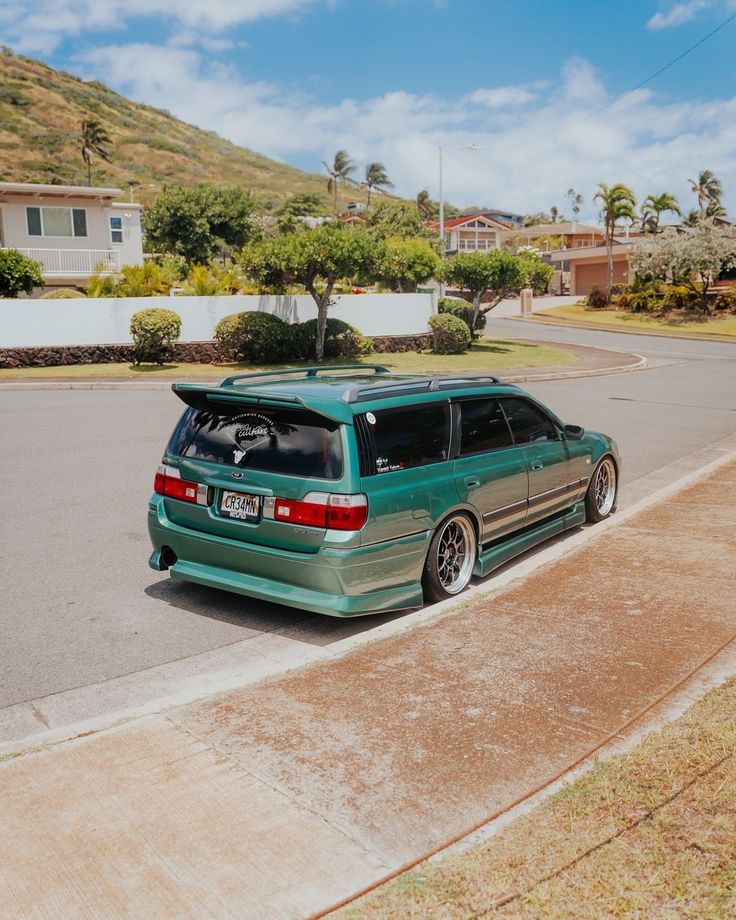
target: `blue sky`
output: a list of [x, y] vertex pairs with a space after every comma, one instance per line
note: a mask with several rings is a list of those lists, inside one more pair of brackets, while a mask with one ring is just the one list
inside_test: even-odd
[[[462, 206], [478, 203], [521, 211], [565, 207], [564, 192], [571, 186], [584, 195], [583, 216], [593, 217], [592, 195], [597, 181], [628, 181], [640, 195], [673, 190], [687, 208], [693, 204], [687, 178], [710, 167], [724, 180], [726, 203], [736, 207], [736, 90], [732, 64], [736, 20], [642, 90], [614, 100], [736, 12], [735, 0], [515, 0], [133, 0], [0, 0], [0, 42], [91, 79], [99, 79], [133, 98], [159, 106], [241, 144], [313, 171], [342, 146], [361, 164], [381, 159], [401, 194], [412, 195], [425, 186], [436, 196], [438, 145], [447, 149], [445, 176], [447, 198]], [[592, 111], [613, 102], [604, 113], [591, 117]]]

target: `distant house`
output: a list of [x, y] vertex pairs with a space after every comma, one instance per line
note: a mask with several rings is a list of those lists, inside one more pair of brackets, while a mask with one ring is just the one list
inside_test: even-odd
[[[569, 293], [583, 296], [589, 294], [594, 287], [605, 289], [607, 281], [607, 251], [605, 245], [592, 246], [558, 250], [549, 253], [548, 259], [557, 269], [569, 273]], [[631, 281], [630, 261], [634, 246], [634, 241], [625, 237], [615, 237], [612, 245], [613, 261], [613, 283], [627, 283]]]
[[[444, 221], [445, 254], [449, 256], [462, 252], [485, 252], [500, 248], [502, 233], [509, 230], [508, 225], [479, 213], [476, 213]], [[439, 233], [439, 222], [433, 222], [428, 225], [430, 230]]]
[[573, 221], [567, 222], [544, 223], [526, 227], [510, 229], [504, 236], [504, 242], [518, 246], [523, 245], [536, 246], [545, 252], [560, 249], [584, 248], [599, 245], [604, 242], [604, 231], [600, 228]]
[[509, 212], [497, 209], [474, 209], [463, 212], [465, 214], [482, 214], [482, 215], [509, 225], [511, 227], [523, 227], [524, 223], [524, 216], [513, 212]]
[[15, 248], [41, 264], [47, 286], [85, 286], [92, 274], [115, 274], [124, 265], [143, 265], [141, 218], [142, 204], [114, 201], [122, 196], [121, 189], [0, 182], [0, 248]]

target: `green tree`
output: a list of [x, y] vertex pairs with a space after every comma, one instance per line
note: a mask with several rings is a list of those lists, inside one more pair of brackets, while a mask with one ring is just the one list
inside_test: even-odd
[[531, 246], [526, 246], [517, 251], [516, 255], [520, 261], [524, 278], [523, 286], [532, 288], [535, 294], [541, 295], [546, 293], [554, 273], [554, 267], [549, 263], [543, 261], [539, 250]]
[[363, 229], [326, 225], [315, 229], [264, 240], [248, 247], [241, 255], [241, 264], [253, 278], [267, 289], [281, 290], [292, 284], [302, 285], [312, 297], [317, 307], [317, 327], [315, 354], [318, 361], [323, 359], [327, 315], [336, 282], [343, 278], [356, 279], [374, 274], [382, 253], [380, 244]]
[[296, 193], [290, 196], [281, 204], [276, 213], [280, 217], [320, 216], [325, 214], [326, 210], [324, 201], [321, 195], [311, 192], [305, 192], [301, 193]]
[[385, 188], [393, 188], [393, 184], [389, 179], [384, 164], [380, 162], [373, 162], [366, 167], [365, 176], [365, 184], [368, 190], [368, 197], [367, 202], [370, 206], [371, 190], [374, 188], [378, 189]]
[[420, 237], [429, 238], [433, 235], [428, 230], [418, 208], [414, 202], [398, 199], [378, 202], [367, 215], [366, 222], [367, 229], [377, 238], [385, 240], [393, 238], [407, 239]]
[[406, 239], [397, 238], [386, 241], [383, 256], [378, 267], [378, 278], [393, 290], [402, 293], [415, 291], [418, 285], [437, 275], [440, 267], [440, 259], [428, 240], [420, 238]]
[[707, 207], [714, 202], [720, 203], [723, 193], [722, 185], [720, 181], [711, 170], [703, 170], [698, 173], [698, 180], [688, 179], [691, 185], [691, 190], [697, 195], [699, 212], [701, 217], [706, 217]]
[[338, 150], [331, 165], [324, 161], [323, 162], [329, 176], [327, 185], [328, 191], [334, 195], [334, 214], [338, 212], [337, 200], [338, 186], [340, 182], [353, 181], [349, 178], [356, 170], [356, 165], [345, 150]]
[[19, 293], [31, 293], [34, 287], [39, 287], [44, 284], [44, 280], [41, 266], [38, 262], [31, 260], [15, 249], [0, 249], [0, 297], [13, 298], [17, 297]]
[[424, 189], [417, 194], [416, 200], [417, 208], [421, 217], [426, 220], [437, 218], [439, 209], [438, 203], [432, 200], [428, 190]]
[[674, 195], [666, 192], [657, 195], [650, 195], [642, 202], [641, 209], [640, 221], [642, 229], [655, 235], [659, 232], [660, 221], [662, 213], [668, 212], [672, 212], [680, 215], [681, 213], [677, 199]]
[[571, 210], [573, 214], [573, 219], [576, 221], [584, 200], [582, 195], [576, 192], [574, 188], [569, 188], [565, 196], [570, 204]]
[[709, 219], [701, 219], [689, 233], [682, 233], [670, 228], [655, 238], [638, 243], [632, 256], [632, 266], [637, 275], [644, 278], [669, 280], [690, 288], [700, 299], [702, 310], [706, 315], [709, 311], [708, 291], [722, 273], [736, 267], [736, 235], [732, 228], [716, 227]]
[[254, 200], [249, 192], [237, 186], [219, 186], [203, 183], [187, 189], [176, 186], [166, 186], [150, 208], [144, 213], [143, 224], [148, 247], [183, 256], [189, 262], [208, 263], [216, 253], [241, 247], [255, 235]]
[[[443, 264], [443, 281], [471, 295], [473, 309], [470, 328], [475, 329], [479, 312], [486, 314], [503, 299], [519, 292], [526, 282], [523, 262], [520, 257], [498, 250], [494, 250], [487, 253], [474, 252], [458, 254]], [[481, 299], [490, 292], [491, 297], [481, 310]]]
[[636, 218], [636, 200], [633, 192], [624, 183], [617, 183], [611, 186], [601, 182], [593, 199], [601, 205], [600, 216], [604, 223], [605, 239], [607, 254], [607, 303], [611, 301], [613, 269], [613, 238], [618, 224], [625, 220], [633, 223]]
[[88, 186], [91, 186], [91, 175], [92, 163], [95, 156], [109, 162], [111, 158], [109, 147], [111, 141], [106, 130], [97, 120], [85, 119], [81, 125], [81, 133], [79, 138], [81, 154], [87, 169]]

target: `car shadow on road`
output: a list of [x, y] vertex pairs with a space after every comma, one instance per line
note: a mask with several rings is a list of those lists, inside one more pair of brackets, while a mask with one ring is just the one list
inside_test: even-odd
[[304, 643], [325, 647], [354, 635], [368, 632], [387, 622], [397, 619], [413, 611], [401, 611], [346, 619], [316, 614], [274, 603], [257, 600], [229, 592], [167, 578], [152, 583], [143, 590], [148, 597], [191, 614], [222, 622], [242, 628], [244, 641], [256, 634], [274, 633]]

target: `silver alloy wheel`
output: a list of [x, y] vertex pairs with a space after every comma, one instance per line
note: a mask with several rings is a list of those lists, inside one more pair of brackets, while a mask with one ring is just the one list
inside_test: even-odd
[[606, 457], [600, 464], [596, 471], [594, 485], [594, 499], [596, 508], [599, 514], [604, 517], [610, 513], [614, 503], [616, 495], [616, 469], [612, 460]]
[[472, 525], [466, 516], [459, 515], [449, 519], [443, 527], [437, 546], [437, 574], [444, 590], [449, 594], [456, 594], [463, 590], [469, 582], [475, 563], [475, 533]]

